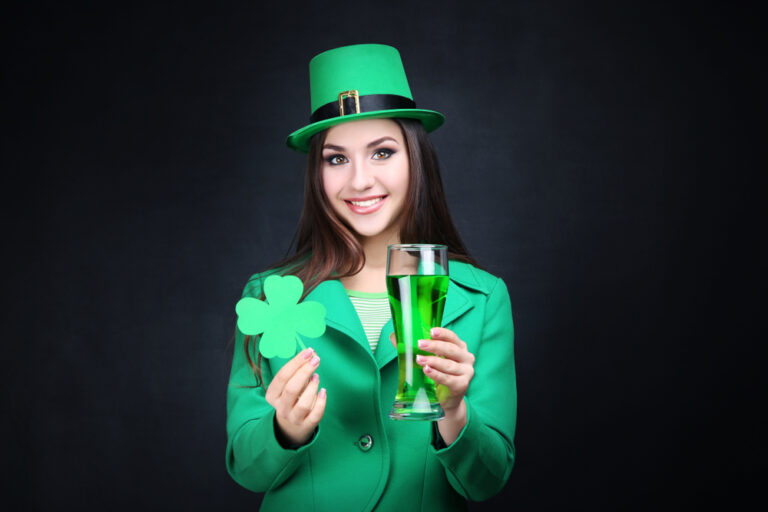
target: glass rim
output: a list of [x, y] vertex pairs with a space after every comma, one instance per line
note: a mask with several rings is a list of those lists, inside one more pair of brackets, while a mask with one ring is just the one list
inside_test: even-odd
[[447, 245], [441, 244], [388, 244], [388, 250], [397, 249], [399, 250], [404, 249], [447, 249]]

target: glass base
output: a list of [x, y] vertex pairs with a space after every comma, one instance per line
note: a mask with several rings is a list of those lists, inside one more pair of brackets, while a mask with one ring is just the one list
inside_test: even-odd
[[425, 404], [397, 402], [396, 400], [392, 409], [389, 413], [389, 418], [397, 420], [439, 420], [444, 418], [444, 412], [439, 403], [431, 403]]

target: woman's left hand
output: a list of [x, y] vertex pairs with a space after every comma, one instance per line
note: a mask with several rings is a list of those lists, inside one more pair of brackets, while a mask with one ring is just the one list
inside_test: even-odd
[[433, 354], [429, 356], [417, 355], [416, 362], [423, 367], [424, 373], [438, 384], [436, 390], [438, 399], [447, 416], [458, 410], [461, 405], [464, 396], [474, 375], [474, 368], [475, 356], [467, 350], [467, 344], [452, 331], [442, 327], [435, 327], [430, 330], [431, 340], [419, 340], [418, 345], [420, 349]]

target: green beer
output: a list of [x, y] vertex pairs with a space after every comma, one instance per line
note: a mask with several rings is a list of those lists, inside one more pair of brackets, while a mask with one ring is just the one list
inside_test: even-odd
[[436, 396], [434, 381], [425, 375], [422, 367], [415, 362], [416, 355], [433, 355], [418, 348], [418, 339], [430, 339], [430, 329], [441, 325], [449, 279], [447, 275], [387, 275], [386, 281], [397, 344], [399, 371], [399, 383], [393, 411], [390, 415], [398, 419], [439, 419], [444, 415]]

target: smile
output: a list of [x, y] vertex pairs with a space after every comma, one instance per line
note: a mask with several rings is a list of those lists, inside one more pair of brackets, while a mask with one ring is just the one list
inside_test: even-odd
[[383, 197], [373, 199], [364, 201], [349, 201], [353, 204], [357, 206], [365, 207], [370, 206], [377, 203], [383, 199]]
[[345, 202], [352, 211], [359, 214], [365, 214], [372, 213], [378, 210], [382, 205], [387, 196], [385, 195], [372, 198], [368, 198], [357, 200], [345, 200]]

